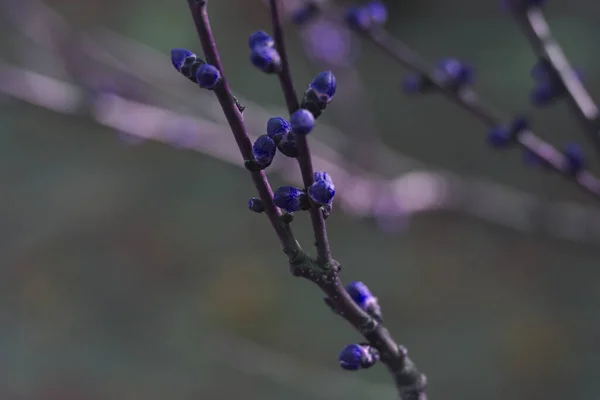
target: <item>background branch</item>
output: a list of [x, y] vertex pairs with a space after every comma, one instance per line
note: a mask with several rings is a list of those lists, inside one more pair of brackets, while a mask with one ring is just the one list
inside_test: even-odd
[[[363, 33], [369, 40], [404, 67], [425, 77], [429, 84], [433, 85], [438, 91], [486, 124], [490, 128], [504, 124], [506, 120], [479, 98], [478, 94], [468, 87], [463, 87], [457, 90], [443, 82], [439, 77], [434, 74], [434, 68], [415, 53], [406, 45], [395, 38], [383, 29], [378, 28]], [[592, 195], [598, 198], [600, 197], [600, 181], [589, 170], [583, 169], [574, 176], [569, 168], [569, 164], [567, 158], [553, 146], [536, 135], [528, 128], [516, 135], [516, 142], [524, 149], [534, 155], [548, 167], [568, 178]]]
[[548, 63], [554, 78], [558, 79], [565, 92], [569, 106], [578, 119], [600, 156], [600, 136], [599, 111], [597, 106], [568, 60], [564, 52], [554, 37], [541, 9], [537, 7], [532, 7], [526, 11], [514, 10], [513, 16], [536, 54], [541, 59]]

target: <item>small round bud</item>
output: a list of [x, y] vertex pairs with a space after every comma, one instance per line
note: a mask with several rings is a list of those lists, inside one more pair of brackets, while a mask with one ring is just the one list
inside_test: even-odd
[[316, 75], [308, 87], [306, 91], [313, 91], [316, 95], [319, 101], [326, 103], [330, 103], [336, 91], [336, 79], [331, 71], [325, 71]]
[[575, 175], [581, 171], [585, 166], [585, 159], [583, 151], [579, 145], [575, 144], [570, 144], [565, 147], [564, 151], [564, 155], [566, 158], [567, 165], [567, 169], [570, 174]]
[[530, 99], [532, 103], [537, 106], [546, 106], [554, 103], [557, 94], [554, 89], [550, 83], [545, 82], [543, 83], [538, 83], [530, 93]]
[[259, 69], [264, 72], [270, 74], [275, 73], [279, 70], [281, 66], [281, 62], [280, 55], [274, 47], [264, 46], [257, 46], [252, 49], [250, 57], [252, 64]]
[[369, 13], [371, 18], [371, 22], [376, 25], [384, 25], [387, 20], [388, 16], [387, 9], [386, 5], [380, 1], [372, 1], [365, 6]]
[[346, 10], [345, 20], [349, 27], [361, 31], [367, 31], [371, 28], [372, 24], [371, 15], [369, 10], [365, 7], [351, 7]]
[[382, 311], [377, 299], [363, 282], [356, 281], [350, 283], [346, 286], [346, 290], [354, 302], [363, 310], [372, 317], [378, 321], [381, 322], [383, 318], [382, 315]]
[[276, 151], [276, 145], [274, 141], [267, 135], [260, 135], [254, 143], [252, 148], [252, 152], [255, 159], [262, 167], [266, 167], [270, 165], [275, 155]]
[[502, 126], [496, 126], [490, 130], [487, 137], [488, 139], [488, 143], [491, 147], [498, 148], [502, 148], [507, 146], [512, 140], [511, 133], [506, 127]]
[[219, 70], [215, 66], [205, 63], [200, 65], [196, 71], [196, 79], [200, 87], [205, 89], [212, 90], [221, 82], [221, 75]]
[[279, 117], [273, 117], [268, 120], [267, 125], [267, 132], [268, 136], [274, 140], [276, 144], [279, 144], [283, 137], [287, 134], [291, 132], [291, 126], [289, 122], [283, 118]]
[[264, 212], [264, 205], [261, 199], [253, 197], [249, 199], [248, 204], [248, 208], [252, 211], [257, 213], [261, 213]]
[[315, 183], [317, 181], [324, 180], [333, 183], [333, 182], [329, 174], [325, 172], [314, 172], [314, 179]]
[[305, 109], [299, 109], [292, 114], [290, 120], [292, 131], [297, 134], [305, 135], [311, 132], [314, 127], [315, 123], [315, 119], [312, 113]]
[[288, 157], [293, 158], [298, 158], [299, 152], [297, 141], [297, 135], [293, 132], [288, 132], [281, 137], [280, 141], [277, 145], [278, 150], [283, 154]]
[[302, 210], [302, 204], [305, 200], [304, 199], [305, 195], [303, 191], [295, 187], [289, 186], [282, 186], [275, 191], [273, 199], [276, 206], [290, 213]]
[[472, 84], [474, 80], [474, 68], [454, 58], [446, 58], [438, 62], [436, 72], [443, 75], [445, 79], [449, 80], [449, 83], [460, 86]]
[[302, 25], [307, 23], [312, 20], [319, 14], [320, 8], [319, 4], [315, 1], [308, 1], [300, 7], [292, 12], [291, 20], [298, 25]]
[[318, 180], [311, 185], [308, 190], [308, 193], [311, 199], [316, 203], [322, 205], [330, 204], [335, 196], [335, 187], [333, 183], [329, 180]]
[[355, 303], [361, 306], [370, 299], [374, 297], [372, 293], [364, 283], [360, 281], [350, 282], [346, 287], [346, 290]]
[[264, 31], [260, 30], [253, 33], [249, 36], [248, 44], [250, 49], [252, 50], [257, 47], [261, 46], [272, 47], [274, 46], [274, 39]]
[[195, 59], [196, 58], [195, 54], [190, 51], [186, 49], [180, 48], [175, 48], [170, 50], [172, 64], [177, 71], [181, 71], [181, 69], [185, 63], [187, 59], [191, 58]]
[[368, 368], [374, 365], [379, 359], [379, 352], [371, 346], [360, 344], [352, 344], [345, 347], [340, 354], [339, 361], [341, 367], [346, 370], [357, 370], [363, 368]]

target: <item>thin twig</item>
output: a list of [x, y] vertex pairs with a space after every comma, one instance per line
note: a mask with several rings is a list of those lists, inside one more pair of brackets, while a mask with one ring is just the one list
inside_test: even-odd
[[[214, 91], [222, 108], [242, 156], [246, 160], [253, 160], [252, 149], [252, 143], [248, 135], [241, 113], [236, 105], [223, 70], [213, 37], [206, 9], [206, 1], [188, 0], [189, 8], [200, 40], [203, 48], [206, 61], [217, 68], [221, 72], [222, 81]], [[289, 246], [291, 242], [295, 242], [291, 231], [286, 229], [280, 220], [281, 212], [275, 205], [273, 201], [273, 192], [264, 171], [250, 172], [255, 186], [265, 208], [266, 213], [283, 247]]]
[[[321, 282], [308, 278], [318, 284], [327, 295], [333, 310], [353, 325], [381, 355], [381, 359], [393, 376], [401, 400], [427, 400], [425, 392], [427, 384], [426, 377], [416, 369], [415, 365], [408, 357], [407, 350], [396, 343], [386, 328], [364, 312], [352, 299], [337, 274], [333, 281]], [[278, 7], [278, 0], [270, 0], [271, 15], [276, 48], [281, 59], [281, 68], [278, 74], [288, 109], [290, 115], [299, 108], [298, 98], [294, 88], [290, 72], [283, 34], [282, 24]], [[329, 263], [333, 262], [327, 241], [327, 234], [323, 216], [318, 208], [312, 206], [311, 211], [313, 226], [315, 232], [317, 249], [319, 253], [318, 261]], [[299, 135], [300, 155], [299, 162], [305, 187], [311, 186], [313, 180], [313, 168], [308, 144], [305, 135]]]
[[[296, 91], [294, 87], [285, 46], [284, 35], [278, 5], [278, 0], [270, 0], [271, 18], [272, 22], [275, 45], [281, 59], [281, 67], [278, 76], [288, 110], [290, 115], [297, 111], [300, 107]], [[309, 209], [315, 239], [315, 243], [317, 251], [318, 259], [324, 262], [331, 263], [331, 255], [325, 221], [322, 213], [319, 207], [313, 207]], [[306, 189], [312, 185], [314, 181], [314, 171], [310, 149], [306, 135], [298, 135], [297, 139], [298, 145], [299, 155], [297, 159], [301, 172], [303, 183]]]
[[525, 11], [515, 10], [513, 14], [517, 23], [525, 35], [537, 56], [546, 61], [564, 89], [570, 107], [594, 145], [600, 155], [600, 124], [598, 107], [586, 89], [570, 64], [568, 59], [553, 35], [541, 9], [533, 7]]
[[[395, 38], [383, 29], [379, 28], [364, 33], [367, 38], [404, 67], [425, 77], [438, 91], [489, 126], [494, 127], [505, 122], [507, 118], [502, 118], [499, 114], [481, 100], [476, 92], [467, 87], [457, 90], [444, 84], [434, 73], [434, 67], [422, 59], [406, 45]], [[517, 135], [516, 140], [521, 147], [535, 155], [548, 167], [576, 183], [589, 193], [596, 197], [600, 197], [600, 180], [593, 175], [589, 170], [583, 169], [573, 176], [566, 158], [563, 154], [550, 144], [534, 134], [531, 130], [524, 130]]]

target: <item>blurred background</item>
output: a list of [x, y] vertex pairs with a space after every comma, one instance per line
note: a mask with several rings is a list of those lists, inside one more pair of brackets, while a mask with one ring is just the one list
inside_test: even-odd
[[[338, 372], [337, 355], [346, 344], [360, 341], [357, 333], [323, 306], [320, 292], [307, 282], [292, 278], [267, 219], [246, 210], [247, 199], [255, 193], [213, 94], [199, 90], [173, 70], [168, 56], [171, 47], [186, 47], [202, 54], [185, 2], [125, 0], [1, 0], [0, 5], [0, 259], [1, 263], [0, 398], [8, 400], [145, 399], [393, 399], [396, 393], [383, 366], [359, 373]], [[384, 55], [340, 26], [334, 16], [326, 15], [301, 28], [287, 24], [290, 57], [297, 88], [301, 90], [319, 70], [332, 69], [338, 78], [338, 94], [310, 138], [317, 168], [331, 172], [339, 192], [328, 226], [332, 251], [344, 267], [344, 280], [364, 280], [381, 300], [388, 327], [429, 377], [431, 400], [592, 398], [600, 390], [598, 341], [600, 209], [586, 194], [558, 176], [523, 165], [519, 150], [493, 151], [485, 144], [486, 127], [440, 96], [409, 98], [398, 89], [405, 72]], [[516, 26], [495, 1], [390, 0], [389, 30], [431, 61], [452, 55], [472, 62], [478, 70], [477, 92], [507, 114], [524, 113], [532, 117], [534, 130], [556, 146], [577, 140], [592, 158], [591, 147], [564, 104], [536, 111], [529, 104], [530, 70], [536, 59]], [[209, 3], [213, 29], [230, 84], [246, 107], [245, 120], [253, 136], [263, 134], [268, 117], [286, 114], [277, 79], [257, 72], [248, 62], [247, 35], [257, 29], [271, 30], [266, 3], [255, 0], [214, 0]], [[596, 42], [600, 4], [591, 0], [552, 1], [546, 11], [552, 29], [573, 63], [583, 70], [590, 94], [600, 100], [600, 58]], [[273, 186], [298, 182], [297, 166], [279, 158], [270, 170]], [[305, 215], [295, 221], [298, 236], [307, 249], [313, 241]], [[299, 0], [285, 2], [288, 12], [302, 4]], [[592, 170], [600, 171], [597, 161], [590, 161]]]

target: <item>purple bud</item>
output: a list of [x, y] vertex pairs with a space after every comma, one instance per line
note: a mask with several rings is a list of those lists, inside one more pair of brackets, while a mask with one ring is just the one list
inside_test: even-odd
[[273, 117], [268, 120], [267, 125], [267, 133], [275, 142], [277, 145], [281, 141], [283, 137], [291, 131], [291, 126], [289, 122], [283, 118], [279, 117]]
[[351, 7], [346, 10], [345, 19], [347, 23], [351, 28], [362, 31], [366, 31], [370, 29], [372, 24], [371, 16], [369, 10], [364, 7]]
[[292, 127], [292, 131], [297, 134], [305, 135], [311, 132], [314, 127], [315, 123], [315, 119], [312, 113], [305, 109], [300, 109], [291, 114], [290, 122]]
[[215, 66], [205, 63], [200, 65], [196, 71], [196, 80], [199, 86], [204, 89], [213, 90], [221, 81], [221, 75], [219, 70]]
[[175, 48], [170, 50], [171, 56], [171, 60], [173, 65], [176, 70], [181, 71], [182, 66], [183, 66], [187, 59], [192, 58], [196, 59], [196, 55], [190, 51], [186, 49], [180, 48]]
[[281, 66], [281, 59], [279, 54], [274, 47], [266, 46], [258, 46], [253, 48], [251, 52], [250, 59], [253, 65], [265, 73], [270, 74], [278, 72]]
[[371, 346], [364, 344], [352, 344], [345, 347], [339, 355], [339, 363], [342, 368], [346, 370], [357, 370], [363, 368], [368, 368], [374, 365], [379, 359], [379, 354], [377, 350]]
[[264, 205], [261, 199], [253, 197], [248, 201], [248, 208], [252, 211], [257, 213], [261, 213], [264, 212]]
[[254, 143], [252, 148], [252, 152], [255, 159], [261, 166], [265, 167], [271, 164], [276, 152], [276, 145], [274, 141], [267, 135], [260, 135]]
[[333, 182], [329, 174], [325, 172], [314, 172], [314, 179], [315, 183], [317, 181], [324, 180], [332, 183]]
[[365, 6], [369, 13], [370, 14], [372, 23], [376, 25], [382, 25], [386, 22], [388, 17], [387, 8], [383, 2], [377, 1], [373, 1]]
[[308, 189], [308, 193], [311, 199], [316, 203], [322, 205], [326, 205], [331, 203], [335, 195], [335, 186], [331, 180], [318, 180], [313, 183]]
[[585, 166], [585, 159], [583, 151], [579, 145], [574, 143], [566, 146], [564, 150], [564, 155], [566, 158], [567, 165], [567, 169], [570, 174], [575, 175], [581, 171]]
[[272, 47], [274, 46], [274, 40], [270, 35], [260, 29], [259, 31], [254, 32], [249, 36], [248, 45], [251, 50], [259, 46], [263, 46]]
[[321, 102], [330, 103], [336, 91], [336, 79], [331, 71], [325, 71], [316, 75], [308, 87], [306, 91], [313, 91]]
[[555, 101], [557, 94], [556, 92], [550, 83], [544, 82], [546, 83], [538, 83], [530, 93], [530, 99], [532, 103], [537, 106], [546, 106], [551, 104]]
[[288, 212], [293, 212], [301, 210], [305, 195], [303, 191], [295, 187], [289, 186], [282, 186], [275, 191], [273, 199], [276, 206]]

